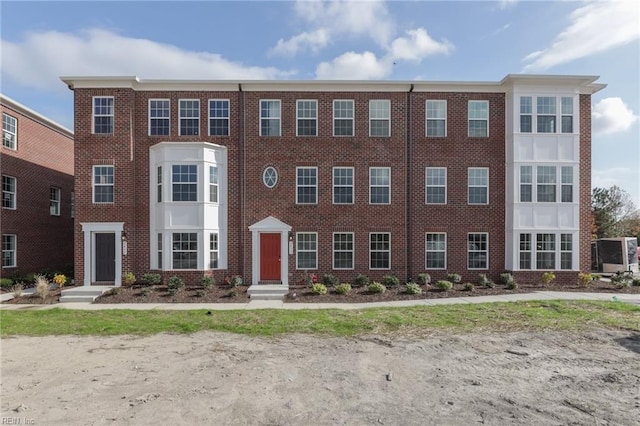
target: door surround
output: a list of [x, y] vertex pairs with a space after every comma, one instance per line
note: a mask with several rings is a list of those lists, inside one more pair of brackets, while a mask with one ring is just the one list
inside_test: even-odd
[[95, 233], [115, 233], [115, 274], [114, 285], [118, 287], [122, 285], [122, 245], [121, 241], [124, 226], [124, 222], [99, 222], [97, 223], [80, 223], [84, 236], [83, 252], [84, 266], [84, 274], [83, 286], [90, 286], [92, 282], [95, 282], [95, 274], [96, 270], [95, 259]]
[[288, 266], [289, 262], [288, 247], [288, 236], [293, 227], [277, 219], [272, 216], [268, 217], [248, 227], [252, 234], [252, 285], [257, 285], [260, 280], [260, 233], [276, 233], [280, 234], [280, 251], [281, 255], [280, 268], [280, 275], [282, 284], [288, 287]]

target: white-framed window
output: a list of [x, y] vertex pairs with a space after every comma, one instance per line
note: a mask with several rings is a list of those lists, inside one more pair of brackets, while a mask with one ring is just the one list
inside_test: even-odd
[[389, 137], [391, 129], [391, 121], [390, 100], [369, 100], [369, 135], [372, 137]]
[[106, 204], [114, 202], [114, 166], [110, 165], [95, 165], [93, 168], [93, 203], [98, 204], [102, 203]]
[[488, 137], [489, 128], [488, 124], [489, 110], [489, 101], [468, 101], [468, 137]]
[[354, 234], [351, 232], [347, 232], [343, 233], [333, 233], [333, 269], [343, 269], [347, 270], [354, 269]]
[[13, 150], [17, 150], [17, 119], [14, 117], [5, 113], [2, 114], [3, 136], [3, 146]]
[[425, 233], [425, 268], [429, 270], [446, 269], [446, 248], [447, 244], [446, 239], [446, 233]]
[[17, 179], [14, 177], [6, 175], [2, 175], [2, 207], [7, 209], [11, 209], [15, 210], [17, 205], [17, 200], [16, 196], [17, 192]]
[[391, 260], [390, 256], [391, 252], [390, 239], [390, 233], [386, 232], [380, 233], [369, 233], [369, 257], [370, 261], [369, 266], [370, 269], [390, 269], [391, 265]]
[[298, 232], [296, 235], [296, 244], [297, 248], [296, 253], [296, 269], [301, 270], [313, 270], [317, 269], [317, 253], [318, 249], [317, 232]]
[[556, 133], [556, 97], [552, 96], [537, 96], [537, 133]]
[[317, 204], [317, 167], [296, 167], [296, 204]]
[[163, 234], [158, 232], [157, 237], [157, 268], [159, 269], [163, 269]]
[[197, 165], [172, 165], [172, 201], [177, 202], [183, 201], [192, 202], [197, 201]]
[[390, 204], [390, 190], [391, 186], [390, 179], [391, 171], [390, 167], [370, 167], [369, 172], [369, 204]]
[[163, 188], [163, 170], [162, 166], [158, 166], [157, 169], [157, 180], [156, 178], [157, 184], [157, 201], [158, 203], [162, 202], [163, 196], [162, 198]]
[[270, 189], [275, 187], [278, 181], [278, 174], [276, 169], [272, 166], [269, 166], [264, 169], [263, 174], [263, 182], [266, 187]]
[[519, 97], [520, 107], [520, 133], [574, 133], [575, 127], [575, 107], [574, 109], [575, 98], [571, 96], [541, 95], [537, 96], [526, 95]]
[[575, 201], [574, 192], [574, 166], [536, 165], [538, 166], [526, 165], [521, 165], [519, 169], [519, 183], [520, 191], [519, 198], [520, 202], [530, 202], [534, 201], [548, 203], [556, 202], [571, 203]]
[[529, 165], [521, 165], [520, 168], [520, 202], [532, 202], [533, 198], [533, 167]]
[[556, 235], [552, 233], [538, 233], [536, 236], [536, 270], [554, 270], [556, 264], [555, 260], [556, 254]]
[[446, 204], [447, 200], [446, 196], [447, 192], [447, 167], [427, 167], [425, 171], [426, 180], [425, 184], [426, 192], [425, 200], [426, 204]]
[[172, 233], [172, 265], [173, 269], [197, 269], [198, 242], [197, 237], [197, 233], [178, 233]]
[[354, 204], [354, 167], [333, 167], [333, 204]]
[[301, 100], [296, 100], [296, 136], [317, 136], [317, 121], [318, 117], [317, 106], [317, 100]]
[[520, 96], [520, 133], [531, 133], [533, 130], [533, 121], [532, 119], [533, 115], [532, 102], [532, 96]]
[[[525, 233], [521, 233], [519, 236], [520, 243], [519, 248], [519, 268], [522, 270], [556, 270], [558, 263], [561, 270], [573, 270], [573, 250], [574, 234], [570, 233], [539, 233], [535, 234]], [[535, 244], [532, 244], [532, 237], [535, 237]]]
[[60, 216], [61, 198], [61, 188], [57, 187], [50, 187], [50, 215], [55, 216]]
[[574, 115], [573, 106], [573, 97], [561, 97], [561, 133], [573, 133], [573, 113]]
[[17, 249], [17, 236], [14, 234], [2, 234], [2, 268], [16, 267], [17, 265], [16, 253]]
[[572, 234], [561, 233], [560, 236], [560, 269], [565, 270], [569, 270], [573, 269], [572, 261], [573, 253]]
[[468, 170], [468, 204], [488, 204], [489, 174], [489, 168], [478, 168], [470, 167]]
[[354, 100], [333, 100], [333, 136], [354, 136]]
[[230, 101], [227, 99], [209, 99], [209, 136], [229, 136], [230, 106]]
[[190, 136], [199, 135], [200, 125], [200, 99], [179, 99], [179, 136]]
[[168, 136], [170, 133], [170, 99], [149, 99], [149, 136]]
[[565, 203], [569, 203], [573, 202], [573, 166], [561, 166], [561, 202]]
[[532, 269], [532, 249], [531, 234], [527, 233], [521, 233], [519, 236], [519, 268], [522, 270], [527, 270]]
[[209, 269], [218, 269], [219, 265], [219, 243], [218, 241], [219, 235], [217, 232], [213, 232], [208, 235], [210, 235], [209, 244], [210, 242], [209, 253]]
[[260, 136], [281, 136], [281, 100], [260, 100]]
[[94, 134], [114, 134], [114, 98], [111, 96], [95, 96], [93, 99], [92, 117], [93, 131]]
[[557, 182], [556, 175], [556, 166], [537, 166], [537, 202], [556, 202], [556, 186]]
[[447, 100], [426, 100], [426, 137], [446, 137], [447, 133]]
[[209, 166], [209, 202], [214, 203], [218, 202], [218, 166]]
[[488, 269], [488, 233], [468, 233], [468, 269]]

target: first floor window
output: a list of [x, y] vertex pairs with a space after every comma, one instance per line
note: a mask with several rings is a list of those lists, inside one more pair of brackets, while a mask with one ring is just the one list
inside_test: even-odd
[[426, 167], [426, 204], [446, 204], [446, 173], [447, 169], [443, 167]]
[[93, 134], [113, 134], [114, 130], [114, 97], [93, 97], [93, 107], [92, 111], [93, 119]]
[[370, 269], [390, 269], [390, 233], [370, 233]]
[[488, 233], [470, 233], [468, 236], [468, 269], [488, 269]]
[[172, 201], [197, 201], [197, 165], [172, 165]]
[[333, 204], [353, 204], [354, 200], [353, 198], [354, 172], [354, 167], [335, 167], [333, 170]]
[[555, 269], [555, 253], [556, 249], [555, 234], [549, 233], [537, 234], [536, 247], [536, 269], [541, 270], [551, 270]]
[[163, 234], [158, 232], [157, 237], [157, 264], [158, 269], [162, 269], [163, 267]]
[[60, 214], [61, 189], [57, 187], [50, 187], [50, 215], [57, 216], [61, 215]]
[[210, 236], [209, 259], [209, 269], [217, 269], [219, 264], [219, 250], [218, 233], [211, 233]]
[[446, 233], [425, 233], [425, 269], [446, 269]]
[[7, 114], [3, 113], [2, 115], [3, 119], [3, 146], [12, 149], [17, 149], [17, 119]]
[[354, 269], [354, 237], [353, 233], [333, 233], [333, 269]]
[[572, 234], [560, 234], [560, 269], [567, 270], [572, 270], [572, 257], [573, 256], [572, 249]]
[[10, 209], [16, 209], [16, 178], [10, 176], [2, 175], [2, 207]]
[[198, 252], [197, 233], [173, 233], [172, 251], [173, 263], [173, 269], [197, 269], [197, 258]]
[[218, 202], [218, 170], [217, 166], [209, 166], [209, 202], [216, 203]]
[[311, 270], [317, 269], [317, 233], [306, 232], [296, 233], [297, 254], [296, 269]]
[[296, 170], [297, 175], [296, 186], [296, 204], [317, 204], [317, 167], [298, 167]]
[[199, 135], [200, 119], [200, 101], [197, 99], [185, 99], [179, 101], [179, 135], [183, 136], [188, 135]]
[[519, 243], [519, 268], [523, 270], [531, 269], [531, 252], [532, 248], [531, 243], [531, 234], [520, 234]]
[[2, 267], [16, 267], [16, 235], [4, 234], [6, 235], [2, 235]]
[[93, 169], [94, 174], [93, 179], [93, 203], [114, 203], [114, 166], [102, 165], [104, 166], [94, 166]]
[[488, 204], [488, 187], [489, 183], [488, 179], [489, 169], [487, 168], [468, 168], [468, 204]]
[[370, 204], [390, 204], [390, 167], [372, 167], [370, 170]]

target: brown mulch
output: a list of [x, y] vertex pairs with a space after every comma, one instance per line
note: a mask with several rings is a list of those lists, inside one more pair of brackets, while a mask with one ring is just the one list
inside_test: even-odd
[[206, 290], [200, 286], [188, 286], [181, 289], [174, 295], [169, 294], [166, 285], [155, 285], [151, 286], [141, 285], [135, 285], [127, 287], [121, 287], [115, 291], [113, 290], [97, 298], [94, 303], [101, 303], [105, 304], [114, 303], [245, 303], [249, 301], [249, 297], [247, 293], [248, 286], [239, 286], [234, 288], [228, 285], [219, 286], [215, 285], [211, 288]]
[[[48, 295], [43, 299], [37, 294], [23, 295], [19, 297], [15, 297], [7, 301], [1, 302], [4, 304], [55, 304], [59, 302], [60, 295], [62, 289], [57, 288], [55, 289], [50, 289]], [[73, 288], [76, 286], [68, 286], [63, 289]]]

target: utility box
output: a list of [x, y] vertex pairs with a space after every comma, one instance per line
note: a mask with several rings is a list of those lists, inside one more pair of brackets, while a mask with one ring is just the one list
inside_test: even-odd
[[638, 249], [638, 242], [636, 237], [620, 237], [618, 238], [605, 238], [592, 241], [591, 247], [592, 257], [592, 270], [604, 273], [613, 273], [625, 271], [639, 272]]

